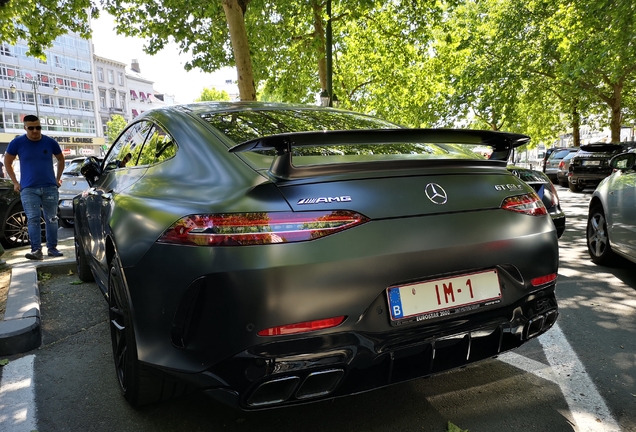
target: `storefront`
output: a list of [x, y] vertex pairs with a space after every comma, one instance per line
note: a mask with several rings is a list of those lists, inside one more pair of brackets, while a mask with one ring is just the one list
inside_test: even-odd
[[[62, 149], [65, 157], [90, 156], [102, 156], [104, 151], [105, 139], [101, 137], [88, 137], [60, 135], [54, 132], [54, 134], [46, 134], [57, 141]], [[4, 154], [10, 141], [21, 134], [5, 133], [0, 133], [0, 153]]]

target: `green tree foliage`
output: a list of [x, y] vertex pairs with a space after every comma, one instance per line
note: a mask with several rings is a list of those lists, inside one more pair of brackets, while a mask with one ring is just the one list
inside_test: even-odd
[[[596, 127], [597, 118], [612, 129], [612, 140], [617, 141], [621, 124], [632, 124], [636, 110], [636, 2], [601, 0], [395, 0], [388, 2], [368, 0], [332, 0], [333, 58], [333, 88], [343, 107], [374, 114], [407, 126], [469, 127], [524, 132], [534, 137], [533, 143], [550, 141], [569, 128], [577, 140], [578, 129], [584, 126]], [[194, 3], [184, 0], [104, 0], [105, 9], [117, 17], [117, 32], [147, 39], [147, 53], [156, 53], [170, 42], [176, 42], [182, 52], [191, 54], [192, 59], [185, 67], [211, 72], [226, 66], [237, 66], [241, 99], [254, 99], [258, 88], [260, 99], [315, 104], [317, 94], [326, 87], [325, 36], [327, 17], [325, 0], [227, 0]], [[47, 39], [41, 34], [51, 34], [49, 27], [64, 28], [72, 19], [57, 9], [76, 10], [83, 1], [90, 7], [90, 0], [17, 5], [14, 0], [0, 8], [3, 24], [3, 40], [11, 42], [9, 23], [14, 19], [26, 29], [19, 37], [34, 35], [35, 42]], [[36, 24], [26, 24], [26, 17], [43, 16]], [[51, 21], [49, 10], [63, 18]], [[79, 24], [85, 15], [76, 11]]]
[[91, 0], [36, 0], [32, 1], [4, 0], [0, 3], [0, 40], [14, 46], [20, 39], [27, 41], [29, 50], [26, 54], [40, 58], [44, 58], [44, 53], [46, 49], [52, 46], [52, 42], [59, 36], [71, 32], [75, 32], [86, 38], [90, 36], [89, 14], [94, 17], [98, 16], [97, 4]]
[[[573, 2], [562, 0], [507, 0], [498, 2], [500, 14], [488, 13], [485, 17], [490, 25], [499, 29], [499, 43], [507, 48], [511, 59], [523, 73], [525, 85], [545, 100], [552, 100], [555, 111], [563, 114], [573, 131], [576, 142], [579, 125], [592, 122], [600, 116], [607, 120], [603, 123], [610, 126], [613, 141], [618, 141], [621, 123], [625, 121], [625, 113], [633, 112], [633, 100], [628, 96], [633, 94], [636, 78], [635, 26], [636, 6], [630, 2], [584, 0]], [[540, 106], [539, 100], [535, 99], [535, 106]]]
[[334, 22], [334, 92], [338, 97], [343, 107], [381, 116], [400, 124], [419, 127], [432, 124], [436, 121], [430, 115], [432, 107], [439, 103], [440, 82], [435, 79], [429, 59], [432, 23], [439, 19], [443, 12], [438, 3], [423, 1], [396, 1], [379, 4], [354, 19]]
[[230, 97], [228, 93], [224, 90], [220, 90], [220, 91], [215, 88], [209, 88], [205, 87], [202, 92], [200, 96], [194, 102], [213, 101], [230, 101]]
[[[321, 88], [319, 65], [324, 65], [324, 32], [326, 19], [324, 1], [314, 0], [299, 2], [292, 0], [228, 0], [208, 2], [194, 4], [186, 0], [175, 0], [159, 3], [152, 0], [105, 0], [106, 10], [117, 18], [116, 31], [131, 36], [137, 36], [147, 39], [146, 52], [150, 54], [158, 53], [168, 42], [175, 41], [182, 53], [189, 53], [193, 59], [185, 64], [186, 71], [196, 67], [206, 72], [212, 72], [226, 66], [237, 67], [236, 59], [239, 54], [248, 51], [251, 61], [253, 82], [271, 99], [281, 99], [291, 102], [314, 102], [315, 95]], [[247, 38], [246, 45], [236, 47], [232, 39], [233, 32], [224, 7], [229, 3], [237, 3], [242, 10]], [[334, 14], [334, 20], [353, 19], [376, 4], [371, 0], [334, 0], [334, 10], [343, 11], [340, 15]], [[239, 87], [246, 80], [239, 71]], [[240, 99], [246, 99], [242, 91]]]
[[108, 142], [110, 143], [114, 142], [119, 135], [126, 127], [127, 123], [123, 116], [119, 115], [113, 115], [110, 121], [107, 122], [107, 134]]

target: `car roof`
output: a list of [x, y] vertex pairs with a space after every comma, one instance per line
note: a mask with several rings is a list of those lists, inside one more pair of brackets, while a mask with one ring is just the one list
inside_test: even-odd
[[[325, 110], [324, 107], [310, 105], [253, 101], [233, 101], [229, 102], [221, 101], [207, 101], [205, 102], [197, 102], [193, 103], [169, 106], [160, 108], [161, 109], [176, 109], [198, 115], [209, 113], [235, 111], [284, 109], [287, 110], [291, 109], [306, 110]], [[364, 115], [361, 112], [357, 114]], [[150, 114], [152, 111], [148, 111]]]

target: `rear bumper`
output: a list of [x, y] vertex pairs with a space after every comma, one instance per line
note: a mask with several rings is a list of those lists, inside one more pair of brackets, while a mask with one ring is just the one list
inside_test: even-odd
[[[517, 347], [548, 330], [557, 319], [558, 311], [553, 285], [541, 291], [528, 296], [515, 304], [488, 314], [481, 314], [478, 319], [448, 322], [441, 326], [423, 324], [407, 329], [378, 334], [354, 332], [339, 333], [263, 344], [237, 354], [201, 374], [190, 375], [176, 374], [181, 379], [186, 379], [215, 399], [245, 410], [254, 410], [298, 404], [359, 393], [442, 372], [484, 360]], [[381, 313], [374, 309], [372, 313]]]
[[[122, 261], [126, 283], [130, 294], [139, 361], [174, 374], [222, 400], [247, 410], [352, 394], [435, 373], [488, 358], [515, 347], [548, 328], [554, 320], [557, 309], [553, 284], [535, 287], [531, 280], [558, 272], [558, 244], [553, 223], [548, 216], [536, 217], [500, 210], [489, 210], [470, 214], [460, 213], [396, 220], [380, 220], [307, 243], [218, 248], [154, 244], [136, 264]], [[459, 310], [456, 315], [392, 322], [388, 314], [387, 287], [460, 275], [495, 268], [502, 294], [500, 302]], [[337, 317], [348, 317], [340, 326], [297, 335], [259, 336], [257, 331], [281, 325]]]
[[58, 217], [64, 219], [74, 219], [73, 203], [73, 199], [75, 195], [60, 195], [58, 203]]
[[590, 187], [594, 186], [595, 187], [605, 178], [610, 174], [589, 174], [581, 175], [574, 173], [568, 178], [569, 182], [580, 187]]
[[546, 168], [545, 173], [551, 180], [557, 179], [558, 169], [554, 168]]

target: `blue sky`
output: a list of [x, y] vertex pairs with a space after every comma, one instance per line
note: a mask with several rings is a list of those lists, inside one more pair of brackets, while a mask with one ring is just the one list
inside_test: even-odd
[[131, 59], [139, 59], [141, 75], [149, 80], [154, 81], [154, 87], [155, 91], [174, 95], [177, 102], [184, 103], [191, 102], [199, 96], [204, 87], [215, 87], [219, 88], [226, 79], [236, 80], [236, 72], [232, 69], [228, 69], [212, 74], [207, 74], [197, 70], [187, 72], [182, 68], [189, 58], [184, 56], [180, 56], [176, 44], [169, 45], [153, 57], [143, 52], [144, 41], [138, 38], [134, 38], [117, 35], [113, 29], [114, 25], [113, 17], [105, 12], [100, 12], [100, 18], [92, 21], [94, 51], [95, 55], [125, 63], [130, 67]]

